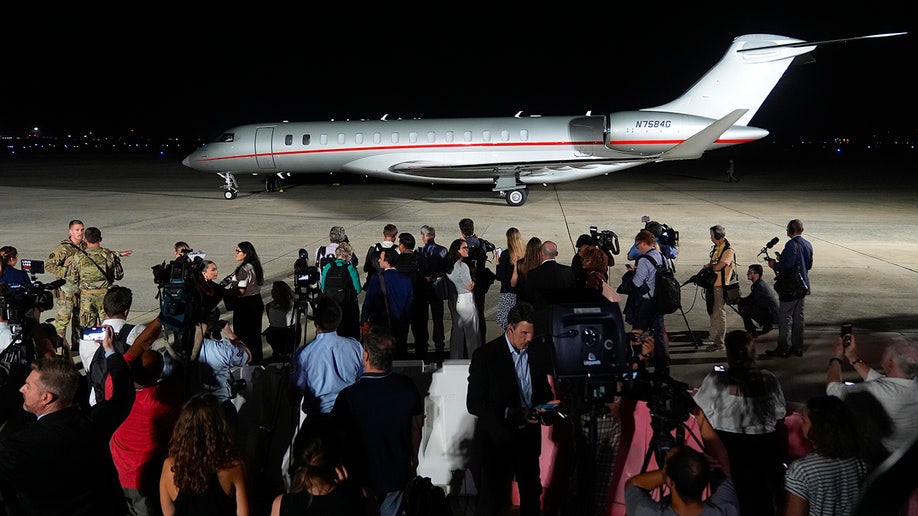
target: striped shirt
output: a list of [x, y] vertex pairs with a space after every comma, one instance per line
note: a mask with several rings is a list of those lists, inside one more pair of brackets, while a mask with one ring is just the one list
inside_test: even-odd
[[813, 452], [789, 464], [785, 479], [785, 487], [786, 491], [808, 501], [810, 515], [848, 515], [856, 504], [861, 487], [867, 475], [867, 467], [865, 462], [857, 458], [829, 459]]

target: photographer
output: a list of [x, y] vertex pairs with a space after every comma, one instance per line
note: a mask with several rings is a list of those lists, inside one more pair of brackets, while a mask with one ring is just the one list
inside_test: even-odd
[[[856, 339], [852, 333], [839, 337], [834, 346], [834, 354], [829, 360], [826, 393], [852, 403], [857, 395], [864, 393], [870, 393], [882, 407], [883, 414], [875, 419], [887, 418], [892, 425], [887, 434], [878, 436], [886, 453], [893, 453], [906, 445], [918, 431], [918, 358], [918, 344], [912, 341], [898, 340], [889, 344], [884, 351], [880, 363], [886, 374], [882, 374], [872, 368], [859, 357]], [[842, 380], [841, 374], [842, 366], [846, 360], [851, 365], [864, 381], [847, 386]], [[866, 413], [861, 416], [870, 417]]]
[[724, 339], [726, 331], [726, 308], [724, 296], [725, 286], [732, 281], [734, 275], [735, 261], [735, 253], [726, 237], [725, 227], [719, 225], [715, 225], [709, 228], [711, 240], [713, 244], [710, 254], [709, 264], [705, 266], [716, 273], [714, 285], [706, 289], [705, 294], [707, 309], [710, 319], [709, 337], [712, 341], [705, 351], [712, 352], [724, 350]]
[[[205, 332], [197, 362], [198, 371], [201, 384], [199, 388], [216, 396], [223, 408], [231, 427], [236, 431], [238, 424], [238, 415], [235, 407], [232, 402], [234, 395], [231, 383], [231, 368], [244, 366], [249, 364], [252, 358], [251, 351], [243, 341], [239, 339], [227, 321], [221, 320], [209, 327]], [[190, 396], [196, 392], [188, 392]]]
[[728, 365], [725, 370], [715, 370], [706, 376], [694, 397], [695, 402], [711, 423], [724, 444], [730, 458], [734, 484], [741, 504], [741, 514], [774, 516], [783, 470], [782, 460], [783, 450], [776, 424], [786, 416], [786, 402], [780, 382], [772, 372], [755, 366], [756, 353], [753, 335], [742, 330], [735, 330], [728, 333], [725, 340]]
[[632, 325], [632, 331], [636, 330], [642, 333], [652, 333], [655, 341], [653, 359], [656, 372], [667, 372], [669, 360], [667, 345], [664, 337], [663, 322], [663, 315], [658, 312], [654, 297], [656, 278], [656, 268], [654, 263], [661, 264], [664, 259], [661, 253], [656, 248], [656, 240], [650, 231], [642, 230], [635, 237], [635, 243], [641, 255], [649, 255], [652, 259], [637, 260], [637, 266], [627, 265], [628, 270], [623, 277], [622, 284], [617, 292], [628, 295], [623, 312], [626, 321]]

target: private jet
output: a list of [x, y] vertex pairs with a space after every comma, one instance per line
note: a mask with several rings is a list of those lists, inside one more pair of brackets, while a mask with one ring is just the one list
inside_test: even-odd
[[654, 107], [605, 115], [555, 116], [523, 116], [484, 118], [430, 119], [390, 119], [263, 123], [233, 127], [188, 155], [182, 164], [196, 170], [217, 173], [223, 180], [224, 198], [236, 199], [239, 188], [234, 174], [250, 173], [268, 175], [268, 185], [294, 173], [350, 173], [391, 180], [451, 184], [491, 184], [510, 206], [521, 206], [527, 201], [529, 184], [555, 184], [599, 176], [653, 162], [696, 159], [711, 150], [757, 141], [770, 133], [749, 123], [794, 59], [806, 57], [817, 45], [907, 34], [903, 32], [810, 42], [779, 35], [751, 34], [736, 37], [720, 61], [682, 95], [671, 102]]

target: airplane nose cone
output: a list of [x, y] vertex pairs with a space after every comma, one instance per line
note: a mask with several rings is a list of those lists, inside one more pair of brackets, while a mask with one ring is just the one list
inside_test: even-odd
[[183, 159], [182, 164], [183, 165], [187, 167], [190, 167], [190, 155]]

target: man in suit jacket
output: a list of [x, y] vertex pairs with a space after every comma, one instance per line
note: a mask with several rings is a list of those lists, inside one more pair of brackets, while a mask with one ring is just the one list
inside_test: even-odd
[[546, 241], [542, 244], [541, 251], [542, 263], [527, 273], [526, 278], [517, 292], [518, 300], [531, 303], [536, 311], [540, 311], [553, 303], [553, 293], [562, 290], [575, 288], [575, 277], [572, 267], [557, 263], [558, 251], [557, 244], [552, 241]]
[[114, 432], [129, 414], [135, 397], [134, 385], [124, 358], [114, 350], [112, 329], [106, 325], [106, 334], [102, 342], [113, 391], [111, 399], [101, 401], [85, 412], [73, 402], [80, 376], [72, 360], [60, 357], [42, 358], [33, 363], [31, 371], [20, 391], [23, 395], [23, 408], [38, 418], [0, 441], [0, 483], [8, 508], [19, 509], [15, 514], [56, 515], [125, 515], [128, 511], [109, 447], [109, 442]]
[[384, 250], [380, 252], [377, 262], [382, 272], [372, 275], [368, 281], [360, 321], [361, 325], [369, 321], [371, 325], [380, 325], [389, 327], [396, 341], [396, 356], [403, 357], [407, 355], [407, 340], [413, 300], [413, 285], [410, 278], [395, 268], [399, 255], [395, 249]]
[[540, 420], [547, 422], [550, 413], [536, 407], [554, 399], [547, 377], [551, 364], [530, 355], [528, 349], [533, 336], [534, 308], [526, 302], [515, 305], [509, 312], [506, 333], [482, 346], [474, 352], [469, 369], [467, 400], [467, 411], [477, 417], [476, 440], [480, 447], [481, 471], [479, 490], [480, 495], [476, 512], [478, 516], [498, 514], [510, 505], [511, 482], [515, 476], [519, 487], [521, 516], [535, 516], [539, 515], [541, 490], [539, 459], [541, 448]]

